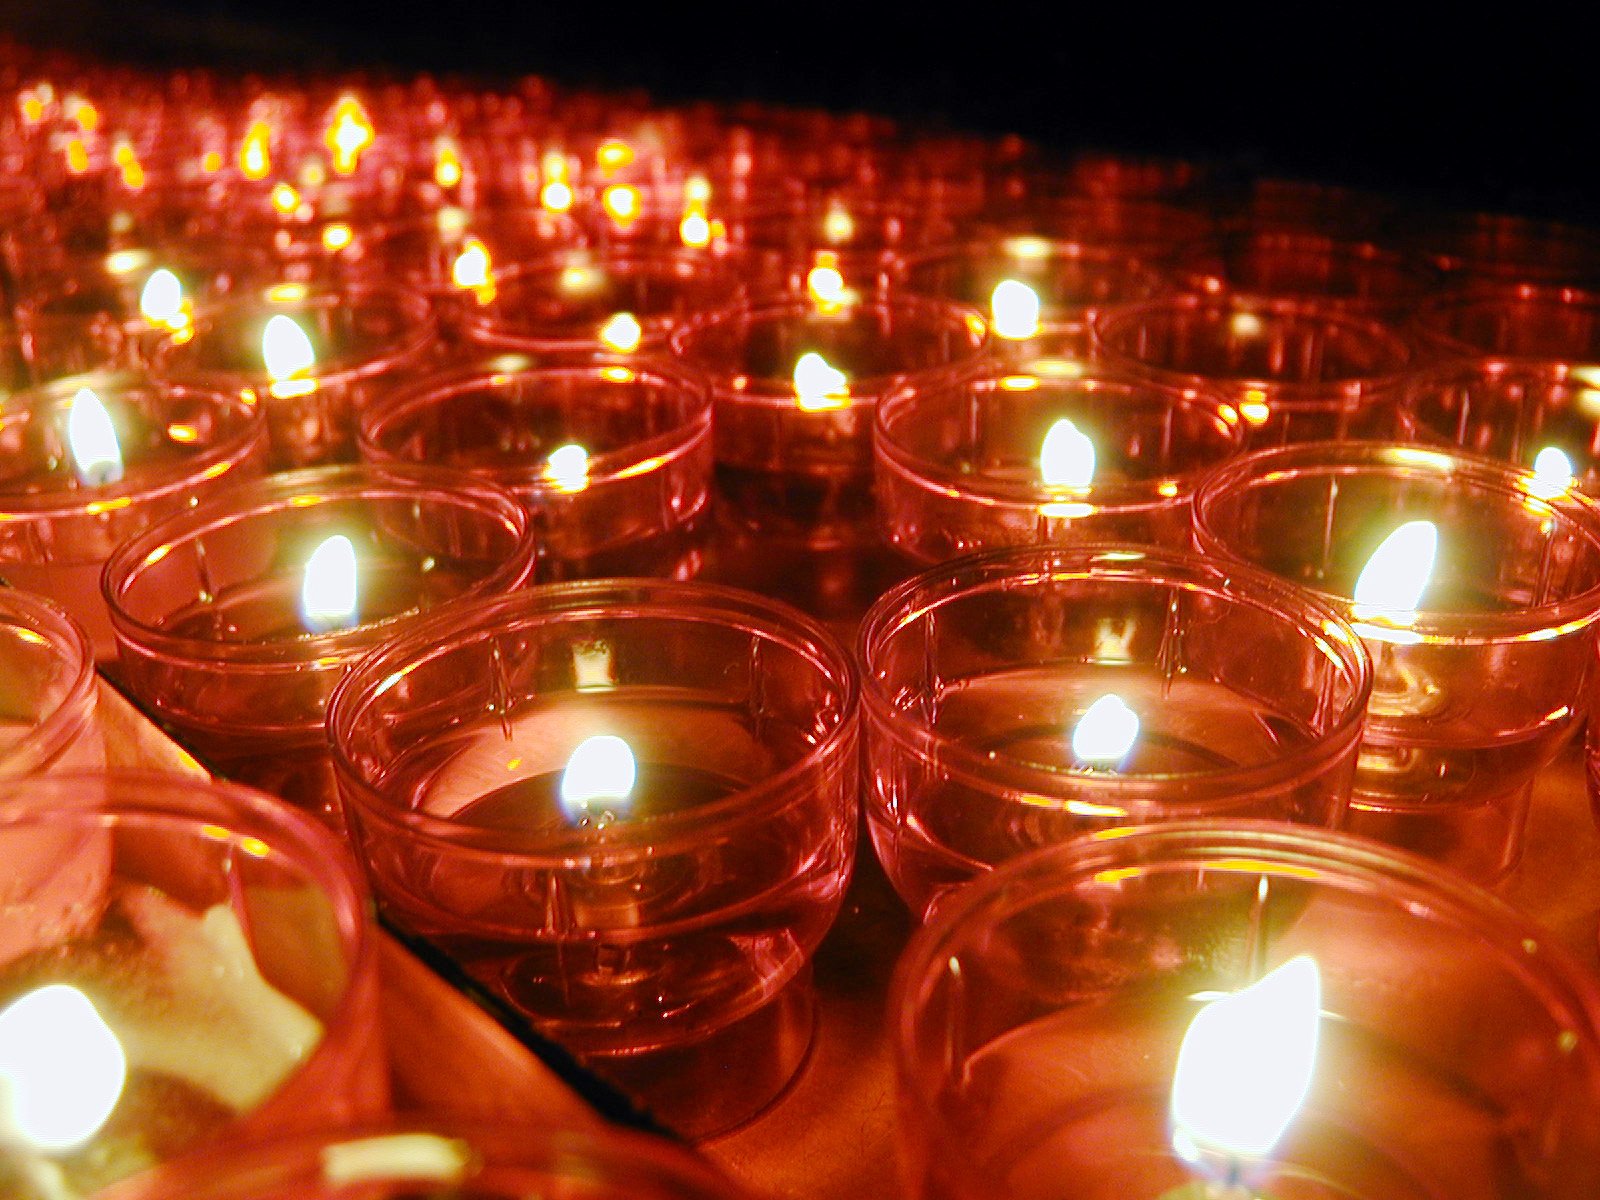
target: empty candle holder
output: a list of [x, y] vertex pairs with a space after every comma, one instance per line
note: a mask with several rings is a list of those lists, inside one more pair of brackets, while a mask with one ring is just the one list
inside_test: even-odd
[[1199, 479], [1218, 463], [1239, 452], [1242, 442], [1236, 410], [1217, 398], [1124, 378], [1070, 361], [1047, 359], [1011, 365], [996, 363], [893, 393], [878, 402], [875, 423], [877, 513], [885, 541], [922, 563], [943, 561], [970, 552], [1021, 545], [1118, 540], [1186, 548], [1190, 539], [1189, 503]]
[[1376, 443], [1323, 443], [1252, 453], [1224, 465], [1202, 483], [1194, 502], [1197, 544], [1220, 561], [1251, 563], [1315, 591], [1350, 619], [1373, 655], [1376, 673], [1347, 829], [1436, 859], [1480, 881], [1497, 881], [1519, 861], [1533, 779], [1585, 716], [1600, 597], [1600, 508], [1562, 481], [1447, 449]]
[[0, 1191], [30, 1200], [80, 1196], [197, 1147], [375, 1117], [387, 1100], [387, 1074], [381, 1039], [375, 938], [357, 871], [346, 850], [312, 821], [259, 794], [194, 778], [137, 774], [87, 774], [7, 781], [0, 799], [0, 856], [8, 865], [0, 886], [0, 1077], [7, 1082], [6, 1133], [0, 1144]]
[[12, 589], [0, 589], [0, 777], [97, 769], [105, 764], [103, 738], [96, 717], [98, 688], [93, 649], [84, 632], [63, 610], [41, 597]]
[[483, 346], [534, 354], [574, 354], [651, 352], [662, 350], [671, 331], [694, 315], [729, 303], [736, 295], [736, 285], [713, 261], [701, 255], [672, 252], [601, 251], [579, 248], [497, 270], [475, 291], [462, 323], [467, 336]]
[[749, 529], [798, 538], [816, 546], [872, 542], [872, 415], [879, 398], [895, 389], [975, 361], [987, 342], [987, 325], [978, 313], [948, 302], [901, 295], [887, 298], [792, 299], [737, 306], [701, 316], [678, 332], [672, 342], [676, 355], [711, 378], [718, 485], [731, 518]]
[[1394, 438], [1399, 426], [1405, 374], [1413, 365], [1412, 343], [1380, 322], [1302, 302], [1233, 300], [1225, 297], [1178, 296], [1100, 313], [1094, 329], [1098, 357], [1117, 369], [1170, 386], [1196, 388], [1220, 394], [1237, 408], [1251, 446], [1334, 438]]
[[267, 459], [266, 430], [259, 407], [244, 395], [152, 380], [139, 374], [102, 372], [63, 379], [9, 397], [0, 413], [0, 576], [19, 588], [45, 595], [61, 605], [89, 633], [98, 659], [113, 660], [116, 646], [98, 584], [102, 565], [116, 546], [166, 516], [187, 508], [235, 481], [260, 475]]
[[356, 415], [360, 408], [423, 363], [436, 342], [436, 329], [426, 297], [383, 287], [353, 286], [339, 289], [282, 284], [196, 312], [191, 336], [171, 338], [155, 355], [155, 369], [165, 377], [254, 395], [266, 413], [273, 470], [353, 460]]
[[905, 951], [890, 1004], [902, 1159], [912, 1200], [1053, 1200], [1057, 1197], [1199, 1200], [1269, 1196], [1311, 1200], [1418, 1200], [1439, 1195], [1469, 1200], [1581, 1200], [1600, 1189], [1600, 985], [1538, 927], [1494, 896], [1424, 861], [1347, 835], [1258, 823], [1200, 821], [1127, 830], [1046, 849], [1004, 866], [951, 900]]
[[728, 589], [671, 582], [607, 581], [547, 586], [444, 613], [396, 638], [352, 669], [332, 699], [328, 723], [349, 830], [389, 917], [437, 945], [551, 1036], [640, 1096], [670, 1125], [697, 1137], [737, 1124], [770, 1102], [796, 1069], [812, 1034], [809, 959], [839, 909], [853, 857], [856, 822], [856, 681], [848, 655], [823, 629], [784, 605]]
[[1123, 250], [1035, 236], [1012, 236], [932, 249], [906, 256], [902, 282], [908, 291], [945, 298], [989, 313], [994, 349], [1003, 352], [1014, 348], [1020, 357], [1036, 354], [1041, 342], [1054, 352], [1085, 359], [1091, 351], [1091, 324], [1095, 313], [1111, 306], [1148, 300], [1166, 288], [1160, 275]]
[[359, 441], [362, 458], [371, 463], [418, 462], [454, 467], [498, 483], [517, 495], [529, 510], [540, 556], [540, 580], [635, 575], [686, 577], [696, 572], [711, 500], [711, 405], [704, 382], [667, 364], [618, 358], [542, 366], [438, 376], [368, 407], [361, 415]]
[[120, 674], [129, 692], [210, 767], [233, 779], [253, 784], [336, 821], [337, 807], [323, 729], [326, 700], [346, 667], [422, 611], [461, 598], [495, 594], [520, 586], [532, 571], [534, 542], [527, 514], [514, 497], [493, 484], [439, 468], [344, 468], [282, 473], [224, 492], [204, 505], [177, 514], [124, 543], [107, 564], [102, 584], [117, 640]]
[[1267, 574], [1165, 550], [1105, 545], [996, 552], [930, 569], [886, 594], [862, 621], [858, 652], [863, 665], [867, 827], [892, 883], [914, 912], [924, 916], [971, 878], [1027, 850], [1088, 832], [1137, 823], [1200, 817], [1269, 818], [1332, 826], [1344, 817], [1372, 676], [1371, 663], [1354, 631], [1331, 607]]

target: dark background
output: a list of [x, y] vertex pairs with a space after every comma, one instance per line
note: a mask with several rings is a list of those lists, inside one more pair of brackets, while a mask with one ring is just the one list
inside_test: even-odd
[[1585, 22], [1518, 5], [1489, 21], [1463, 6], [1428, 15], [1405, 9], [1298, 3], [1263, 9], [1214, 4], [1169, 10], [1110, 0], [1091, 6], [982, 3], [896, 8], [865, 4], [663, 0], [650, 6], [578, 0], [557, 4], [449, 0], [409, 5], [267, 0], [0, 0], [0, 28], [29, 45], [62, 47], [156, 67], [201, 64], [248, 71], [373, 68], [503, 78], [529, 73], [608, 88], [642, 87], [664, 100], [745, 97], [843, 110], [864, 109], [967, 129], [1020, 132], [1062, 151], [1084, 148], [1203, 157], [1271, 173], [1370, 186], [1466, 206], [1600, 222], [1600, 40]]

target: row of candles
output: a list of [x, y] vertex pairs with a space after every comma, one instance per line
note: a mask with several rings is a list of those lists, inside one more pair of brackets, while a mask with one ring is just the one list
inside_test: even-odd
[[[1599, 414], [1586, 233], [1483, 220], [1431, 259], [1352, 237], [1404, 225], [1335, 193], [1267, 187], [1228, 222], [1181, 167], [1048, 169], [1018, 143], [911, 136], [863, 118], [630, 107], [528, 86], [512, 96], [409, 88], [240, 94], [211, 81], [89, 74], [74, 84], [19, 80], [4, 190], [18, 385], [0, 410], [0, 549], [14, 776], [97, 765], [92, 673], [97, 662], [211, 767], [267, 791], [89, 774], [8, 784], [0, 836], [17, 871], [0, 892], [0, 1180], [23, 1196], [72, 1196], [224, 1131], [336, 1126], [380, 1109], [373, 962], [345, 837], [391, 920], [441, 947], [536, 1024], [699, 1137], [746, 1119], [784, 1087], [804, 1056], [811, 956], [841, 908], [860, 812], [892, 884], [926, 926], [902, 962], [894, 1012], [908, 1181], [918, 1196], [1592, 1196], [1600, 1154], [1600, 986], [1484, 890], [1516, 866], [1534, 778], [1583, 719], [1600, 608]], [[475, 1136], [388, 1131], [327, 1187], [367, 1188], [388, 1175], [462, 1187]], [[234, 1170], [217, 1151], [132, 1182], [130, 1195], [207, 1194]], [[828, 584], [858, 559], [872, 599], [851, 654], [837, 636], [860, 609]], [[172, 1043], [243, 1046], [226, 1082]], [[811, 597], [813, 615], [693, 575]], [[722, 1194], [682, 1163], [661, 1195]], [[642, 1184], [628, 1144], [586, 1150]], [[140, 1004], [154, 993], [177, 1002], [165, 1032]], [[754, 1039], [767, 1065], [727, 1082]], [[217, 1006], [195, 964], [226, 966]], [[181, 1128], [150, 1132], [165, 1093]]]

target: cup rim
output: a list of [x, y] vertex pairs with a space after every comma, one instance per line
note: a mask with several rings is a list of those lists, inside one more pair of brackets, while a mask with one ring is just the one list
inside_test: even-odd
[[45, 597], [16, 589], [0, 587], [0, 623], [21, 623], [46, 640], [54, 654], [67, 666], [71, 676], [63, 695], [12, 748], [0, 754], [0, 777], [14, 777], [28, 774], [49, 763], [76, 736], [85, 708], [95, 703], [98, 687], [93, 647], [82, 627], [58, 604]]
[[385, 689], [397, 674], [510, 628], [516, 620], [582, 615], [610, 610], [622, 617], [656, 617], [685, 614], [733, 620], [743, 629], [788, 642], [837, 685], [840, 700], [834, 725], [801, 756], [774, 774], [705, 805], [651, 819], [646, 830], [619, 823], [605, 846], [608, 856], [621, 859], [655, 856], [680, 843], [694, 841], [709, 820], [722, 820], [725, 828], [756, 822], [800, 798], [795, 783], [809, 773], [838, 767], [854, 772], [853, 751], [860, 692], [859, 674], [848, 652], [821, 623], [789, 605], [752, 592], [714, 584], [643, 578], [620, 578], [543, 585], [484, 599], [424, 618], [353, 664], [336, 686], [328, 703], [326, 727], [342, 803], [359, 807], [364, 816], [415, 838], [462, 853], [498, 859], [564, 864], [586, 861], [594, 851], [593, 842], [578, 831], [522, 837], [499, 830], [485, 830], [397, 805], [381, 788], [371, 784], [345, 748], [349, 729], [366, 700]]
[[[1398, 442], [1344, 442], [1322, 441], [1251, 451], [1220, 465], [1201, 484], [1194, 496], [1192, 514], [1195, 542], [1201, 550], [1230, 563], [1251, 565], [1230, 548], [1229, 540], [1217, 530], [1213, 512], [1226, 492], [1252, 481], [1276, 479], [1309, 467], [1330, 475], [1395, 474], [1417, 478], [1438, 475], [1442, 484], [1461, 477], [1473, 486], [1572, 525], [1600, 557], [1600, 503], [1572, 486], [1551, 497], [1532, 470], [1451, 448]], [[1566, 632], [1600, 622], [1600, 582], [1573, 596], [1508, 612], [1468, 612], [1420, 609], [1406, 627], [1431, 644], [1482, 645], [1524, 639], [1535, 630]], [[1354, 599], [1305, 584], [1297, 584], [1349, 619], [1353, 613]]]
[[147, 652], [194, 663], [236, 662], [285, 671], [340, 669], [418, 616], [410, 611], [347, 629], [274, 641], [224, 641], [178, 635], [129, 614], [119, 598], [142, 569], [167, 555], [173, 545], [194, 539], [225, 525], [285, 508], [301, 508], [371, 493], [413, 499], [425, 496], [469, 507], [500, 520], [516, 534], [516, 544], [503, 563], [462, 594], [437, 606], [446, 609], [473, 596], [509, 590], [523, 584], [534, 569], [537, 546], [534, 528], [524, 505], [506, 489], [466, 473], [428, 465], [373, 465], [356, 464], [307, 468], [265, 476], [227, 488], [198, 505], [170, 515], [119, 545], [102, 568], [99, 587], [117, 637]]
[[[929, 568], [891, 589], [869, 609], [858, 630], [856, 655], [861, 667], [862, 708], [877, 730], [917, 757], [934, 759], [942, 772], [979, 790], [1016, 789], [1039, 801], [1099, 804], [1123, 814], [1147, 811], [1197, 817], [1228, 807], [1296, 776], [1318, 772], [1354, 748], [1361, 738], [1375, 674], [1370, 654], [1347, 620], [1317, 597], [1255, 567], [1223, 565], [1191, 553], [1138, 544], [1102, 542], [1074, 545], [1009, 548], [971, 555]], [[899, 706], [875, 673], [879, 645], [909, 621], [948, 600], [983, 590], [1009, 590], [1008, 581], [1036, 582], [1060, 575], [1175, 583], [1232, 593], [1244, 602], [1301, 627], [1350, 678], [1353, 693], [1330, 728], [1291, 755], [1245, 766], [1174, 774], [1086, 773], [1069, 775], [1021, 761], [1006, 762], [971, 749]]]

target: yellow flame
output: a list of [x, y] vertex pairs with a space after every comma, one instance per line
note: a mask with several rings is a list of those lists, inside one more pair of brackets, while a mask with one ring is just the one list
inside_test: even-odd
[[357, 623], [358, 601], [358, 571], [355, 550], [349, 538], [343, 535], [333, 535], [321, 542], [307, 560], [302, 581], [300, 608], [303, 625], [310, 632], [319, 633], [350, 627]]
[[42, 121], [45, 112], [46, 102], [35, 89], [24, 89], [19, 95], [19, 108], [24, 122], [29, 125], [35, 125]]
[[325, 249], [332, 253], [336, 253], [350, 246], [354, 238], [353, 230], [349, 225], [343, 222], [333, 222], [324, 227], [320, 238]]
[[837, 255], [827, 252], [818, 255], [817, 264], [808, 271], [806, 282], [807, 290], [814, 304], [825, 310], [834, 310], [848, 303], [851, 294], [837, 265]]
[[213, 149], [205, 152], [201, 157], [200, 166], [202, 173], [209, 175], [217, 174], [222, 168], [223, 162], [223, 156], [220, 151]]
[[146, 183], [146, 174], [143, 167], [137, 160], [133, 159], [123, 164], [120, 171], [123, 184], [129, 191], [138, 191], [143, 189]]
[[1431, 576], [1437, 555], [1438, 533], [1433, 523], [1425, 520], [1412, 520], [1401, 525], [1388, 535], [1373, 553], [1358, 577], [1353, 593], [1357, 618], [1364, 620], [1379, 619], [1398, 624], [1408, 623], [1415, 618], [1417, 606]]
[[601, 170], [609, 174], [623, 169], [632, 164], [635, 158], [635, 153], [630, 145], [620, 139], [613, 138], [602, 142], [596, 150], [596, 161]]
[[1137, 740], [1141, 723], [1136, 713], [1117, 695], [1109, 693], [1100, 697], [1086, 709], [1075, 724], [1071, 737], [1071, 745], [1074, 756], [1080, 763], [1105, 766], [1115, 765], [1125, 758]]
[[813, 412], [834, 410], [848, 406], [850, 397], [847, 374], [832, 366], [820, 353], [808, 351], [800, 356], [796, 363], [793, 374], [793, 384], [798, 406], [802, 411]]
[[556, 179], [545, 184], [541, 190], [540, 198], [541, 206], [552, 213], [565, 213], [572, 207], [574, 196], [572, 189], [564, 180]]
[[344, 95], [335, 103], [324, 140], [329, 150], [335, 172], [342, 175], [352, 174], [357, 167], [361, 153], [374, 142], [375, 131], [365, 109], [354, 95]]
[[631, 353], [637, 349], [642, 339], [643, 331], [639, 321], [632, 313], [623, 311], [612, 315], [600, 328], [598, 336], [603, 345], [620, 353]]
[[1321, 1008], [1321, 977], [1315, 960], [1303, 954], [1286, 962], [1249, 987], [1208, 1002], [1189, 1024], [1178, 1054], [1171, 1094], [1172, 1142], [1178, 1155], [1200, 1171], [1236, 1181], [1244, 1168], [1241, 1160], [1262, 1159], [1274, 1148], [1305, 1102], [1315, 1072]]
[[1239, 415], [1249, 424], [1256, 427], [1263, 425], [1270, 418], [1271, 412], [1266, 393], [1260, 388], [1248, 388], [1244, 393], [1243, 398], [1238, 408]]
[[1246, 311], [1241, 311], [1234, 314], [1231, 321], [1231, 329], [1234, 337], [1245, 339], [1259, 337], [1263, 330], [1262, 320], [1256, 314]]
[[88, 134], [92, 133], [98, 128], [100, 121], [99, 111], [91, 101], [69, 95], [64, 102], [64, 109], [68, 119], [74, 121], [82, 132]]
[[184, 292], [181, 281], [170, 269], [160, 268], [150, 274], [142, 288], [139, 300], [140, 313], [153, 325], [175, 328], [188, 324]]
[[262, 341], [262, 357], [265, 368], [271, 380], [276, 383], [308, 374], [315, 367], [315, 352], [310, 339], [303, 328], [292, 317], [280, 313], [272, 316], [265, 326]]
[[606, 188], [602, 194], [602, 205], [613, 223], [619, 226], [626, 227], [637, 219], [641, 210], [641, 200], [638, 190], [631, 185], [617, 184]]
[[683, 217], [679, 226], [680, 239], [687, 248], [704, 249], [711, 242], [711, 226], [703, 212], [695, 209], [690, 209]]
[[822, 223], [823, 236], [830, 242], [837, 245], [851, 241], [855, 235], [855, 222], [848, 210], [841, 203], [833, 202], [829, 206]]
[[271, 202], [275, 210], [281, 214], [288, 215], [293, 214], [300, 204], [301, 200], [298, 192], [292, 185], [286, 182], [280, 181], [273, 186], [270, 196]]
[[692, 175], [685, 180], [683, 191], [684, 204], [688, 207], [695, 207], [703, 209], [710, 199], [712, 193], [711, 184], [704, 176]]
[[436, 150], [434, 173], [435, 182], [442, 188], [450, 189], [458, 185], [461, 181], [463, 174], [459, 153], [454, 143], [448, 140], [440, 140]]
[[86, 995], [68, 984], [51, 984], [29, 991], [0, 1012], [0, 1146], [15, 1140], [36, 1151], [53, 1154], [74, 1151], [92, 1139], [110, 1117], [120, 1099], [127, 1077], [127, 1056], [116, 1035]]
[[564, 769], [559, 786], [560, 802], [571, 819], [580, 820], [588, 817], [591, 805], [598, 801], [626, 807], [637, 780], [637, 764], [631, 748], [625, 740], [615, 735], [603, 734], [589, 737], [575, 748]]
[[492, 264], [491, 257], [485, 244], [477, 237], [468, 237], [463, 244], [463, 248], [453, 261], [451, 269], [452, 283], [458, 288], [465, 290], [475, 290], [489, 286]]
[[68, 143], [65, 151], [67, 169], [73, 174], [82, 174], [88, 171], [90, 164], [87, 147], [81, 138], [73, 138]]
[[1051, 249], [1050, 242], [1042, 237], [1024, 235], [1007, 238], [1002, 244], [1002, 248], [1006, 254], [1015, 259], [1031, 261], [1047, 258]]
[[67, 446], [76, 476], [85, 486], [102, 486], [118, 482], [123, 478], [124, 466], [119, 443], [110, 415], [96, 393], [86, 387], [77, 392], [68, 406], [67, 421]]
[[271, 171], [270, 143], [272, 134], [270, 126], [264, 121], [257, 120], [250, 125], [242, 141], [239, 154], [240, 171], [247, 179], [258, 181], [264, 179]]
[[1081, 489], [1089, 486], [1092, 481], [1096, 465], [1096, 451], [1092, 440], [1075, 426], [1071, 420], [1063, 418], [1053, 423], [1042, 442], [1040, 454], [1040, 471], [1042, 482], [1048, 487]]
[[1010, 340], [1023, 340], [1033, 337], [1039, 332], [1041, 301], [1035, 290], [1026, 283], [1013, 279], [1005, 279], [995, 286], [990, 298], [993, 332], [999, 337]]
[[1537, 499], [1550, 500], [1569, 490], [1576, 481], [1576, 474], [1570, 457], [1558, 447], [1548, 446], [1539, 451], [1533, 463], [1533, 478], [1527, 483], [1527, 491]]
[[558, 491], [570, 493], [581, 491], [587, 486], [590, 462], [590, 456], [584, 447], [574, 442], [560, 446], [551, 452], [547, 459], [543, 474], [546, 481]]

